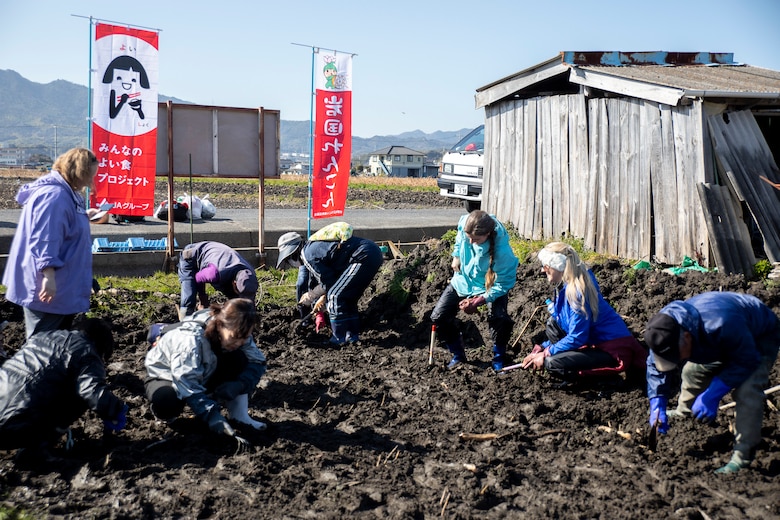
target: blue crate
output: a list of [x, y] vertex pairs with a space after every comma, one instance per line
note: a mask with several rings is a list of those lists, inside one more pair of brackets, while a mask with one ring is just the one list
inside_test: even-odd
[[[167, 250], [167, 238], [163, 238], [158, 240], [148, 240], [138, 237], [134, 237], [122, 242], [109, 242], [107, 238], [97, 238], [93, 239], [92, 250], [93, 253], [100, 252], [117, 252], [140, 251], [144, 251]], [[174, 248], [178, 247], [177, 241], [174, 238]]]

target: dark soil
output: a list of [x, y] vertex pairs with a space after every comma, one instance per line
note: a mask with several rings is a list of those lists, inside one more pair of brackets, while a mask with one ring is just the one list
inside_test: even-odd
[[[767, 408], [761, 445], [753, 467], [731, 477], [712, 473], [729, 460], [732, 447], [733, 408], [719, 413], [717, 424], [708, 427], [690, 420], [676, 421], [654, 451], [648, 447], [647, 406], [643, 381], [596, 381], [563, 390], [551, 379], [518, 369], [497, 377], [489, 367], [490, 349], [485, 319], [478, 315], [462, 317], [470, 364], [451, 373], [444, 369], [450, 355], [438, 344], [429, 366], [430, 312], [450, 277], [448, 247], [435, 239], [397, 260], [388, 259], [360, 302], [364, 330], [360, 343], [339, 348], [323, 347], [327, 334], [296, 333], [297, 317], [291, 308], [263, 307], [255, 338], [270, 360], [268, 371], [250, 402], [253, 416], [270, 424], [268, 432], [250, 436], [255, 445], [249, 453], [234, 455], [231, 441], [215, 438], [196, 419], [184, 418], [171, 427], [153, 420], [143, 395], [146, 324], [137, 320], [148, 293], [105, 290], [95, 297], [99, 315], [113, 321], [119, 345], [108, 369], [112, 390], [131, 405], [127, 429], [104, 438], [100, 421], [90, 413], [74, 424], [75, 451], [54, 450], [55, 460], [28, 466], [15, 463], [11, 452], [0, 452], [0, 501], [47, 518], [510, 518], [681, 518], [686, 519], [779, 518], [780, 412]], [[755, 294], [780, 314], [780, 289], [734, 276], [689, 272], [677, 277], [658, 271], [634, 271], [624, 262], [613, 260], [593, 267], [603, 292], [640, 340], [645, 321], [666, 303], [708, 290], [733, 290]], [[542, 303], [552, 292], [536, 262], [520, 265], [508, 308], [515, 321], [513, 358], [520, 360], [543, 335]], [[12, 322], [5, 335], [6, 349], [14, 352], [24, 336], [20, 310], [1, 299], [0, 318]], [[153, 321], [175, 321], [178, 294], [171, 294], [170, 304], [154, 309]], [[470, 440], [462, 434], [494, 434], [489, 440]], [[780, 364], [775, 364], [770, 383], [779, 384]], [[769, 401], [780, 406], [777, 393]]]

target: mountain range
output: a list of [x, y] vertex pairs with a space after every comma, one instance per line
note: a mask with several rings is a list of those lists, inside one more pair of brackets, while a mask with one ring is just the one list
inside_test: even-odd
[[[87, 126], [88, 87], [63, 80], [58, 80], [45, 84], [37, 83], [26, 79], [13, 70], [0, 70], [0, 147], [35, 147], [40, 146], [63, 151], [75, 146], [86, 146]], [[365, 159], [372, 152], [391, 146], [402, 146], [434, 156], [439, 155], [450, 148], [472, 128], [464, 128], [453, 131], [440, 131], [425, 133], [419, 130], [405, 132], [397, 135], [375, 136], [368, 138], [352, 136], [352, 158]], [[282, 154], [302, 153], [306, 155], [310, 151], [309, 121], [287, 121], [282, 119], [280, 125], [280, 150]], [[173, 97], [158, 95], [159, 101], [189, 104], [190, 102]]]

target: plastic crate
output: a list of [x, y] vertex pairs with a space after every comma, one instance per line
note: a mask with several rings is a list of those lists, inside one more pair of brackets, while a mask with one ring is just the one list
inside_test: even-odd
[[[93, 239], [92, 250], [93, 253], [100, 252], [117, 252], [140, 251], [144, 251], [167, 250], [167, 238], [155, 240], [148, 240], [138, 237], [134, 237], [122, 242], [109, 242], [107, 238], [97, 238]], [[179, 246], [174, 238], [174, 248]]]

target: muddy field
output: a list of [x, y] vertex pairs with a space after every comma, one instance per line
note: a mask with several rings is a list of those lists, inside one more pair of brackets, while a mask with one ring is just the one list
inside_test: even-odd
[[[604, 381], [563, 389], [547, 378], [517, 369], [499, 377], [491, 371], [487, 326], [480, 316], [462, 316], [470, 363], [454, 373], [444, 369], [450, 355], [439, 344], [429, 365], [430, 313], [449, 277], [448, 246], [435, 239], [397, 260], [388, 259], [360, 303], [364, 330], [359, 344], [336, 348], [322, 346], [328, 335], [297, 334], [293, 309], [263, 306], [254, 338], [269, 358], [269, 370], [250, 402], [253, 416], [269, 423], [268, 432], [251, 436], [254, 446], [250, 453], [234, 455], [232, 442], [212, 436], [203, 425], [188, 417], [170, 427], [153, 420], [143, 396], [143, 361], [147, 325], [137, 318], [148, 294], [104, 290], [94, 298], [114, 325], [119, 345], [108, 369], [111, 386], [131, 406], [127, 428], [114, 436], [103, 436], [101, 421], [89, 415], [73, 425], [76, 447], [71, 453], [56, 448], [54, 461], [30, 466], [16, 465], [11, 452], [0, 452], [0, 501], [47, 518], [516, 518], [682, 518], [686, 519], [779, 518], [780, 412], [767, 409], [759, 455], [751, 468], [732, 476], [714, 475], [713, 470], [727, 462], [731, 454], [733, 409], [720, 412], [716, 425], [707, 426], [688, 420], [675, 422], [653, 452], [647, 447], [647, 402], [642, 381]], [[780, 290], [734, 276], [689, 272], [677, 277], [658, 271], [633, 271], [627, 263], [615, 260], [593, 267], [604, 294], [641, 341], [645, 321], [666, 303], [707, 290], [735, 290], [757, 295], [780, 315]], [[512, 356], [520, 360], [543, 333], [542, 310], [537, 309], [552, 292], [536, 262], [521, 263], [508, 308], [515, 321]], [[24, 333], [19, 310], [0, 299], [0, 319], [13, 322], [6, 332], [6, 350], [16, 350]], [[175, 321], [178, 294], [170, 294], [170, 304], [155, 307], [153, 321]], [[468, 434], [492, 434], [489, 440], [468, 440]], [[770, 383], [779, 384], [780, 362], [774, 368]], [[770, 400], [780, 406], [777, 393]]]

